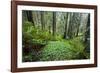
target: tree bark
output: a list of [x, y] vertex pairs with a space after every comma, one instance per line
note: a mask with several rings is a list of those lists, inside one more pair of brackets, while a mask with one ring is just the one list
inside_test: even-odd
[[56, 12], [53, 12], [53, 21], [52, 28], [53, 36], [55, 36], [56, 30]]
[[73, 25], [71, 24], [73, 24], [73, 20], [74, 14], [72, 13], [70, 13], [70, 17], [68, 30], [68, 36], [70, 40], [72, 37], [72, 29]]
[[79, 31], [79, 27], [81, 23], [81, 17], [82, 15], [80, 13], [79, 18], [77, 25], [76, 38], [78, 35]]
[[34, 25], [35, 27], [33, 19], [32, 11], [26, 11], [27, 19], [29, 22], [33, 23], [33, 27]]
[[88, 14], [88, 18], [86, 27], [85, 38], [85, 42], [86, 48], [85, 46], [85, 51], [90, 52], [90, 14]]
[[67, 24], [69, 23], [68, 20], [68, 13], [66, 13], [66, 18], [65, 29], [63, 38], [66, 39], [67, 37]]
[[44, 17], [44, 13], [45, 12], [41, 11], [41, 22], [42, 30], [46, 29], [45, 28]]

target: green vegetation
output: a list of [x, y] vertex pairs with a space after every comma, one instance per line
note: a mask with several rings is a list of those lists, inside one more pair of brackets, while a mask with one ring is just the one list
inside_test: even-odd
[[[40, 11], [39, 13], [39, 11], [23, 11], [23, 17], [22, 34], [22, 43], [23, 47], [22, 54], [23, 52], [22, 57], [23, 58], [22, 61], [25, 62], [42, 61], [53, 61], [66, 60], [70, 60], [89, 59], [90, 57], [90, 52], [87, 52], [86, 48], [90, 49], [89, 44], [88, 47], [87, 48], [87, 44], [90, 42], [86, 39], [89, 38], [88, 33], [89, 32], [86, 27], [85, 28], [83, 29], [84, 26], [82, 26], [83, 24], [80, 23], [79, 17], [82, 18], [84, 17], [82, 17], [78, 16], [82, 14], [79, 13], [71, 15], [71, 13], [68, 14], [64, 13], [60, 13], [58, 12], [59, 15], [57, 19], [57, 12], [44, 12], [44, 13]], [[80, 21], [83, 21], [88, 18], [88, 14], [86, 14], [87, 17]], [[86, 23], [90, 24], [88, 23], [90, 22], [84, 22], [85, 26], [88, 26], [87, 25]], [[27, 12], [31, 15], [29, 18], [29, 15], [27, 13]], [[73, 18], [78, 18], [75, 20], [73, 20]], [[65, 20], [69, 20], [67, 22], [67, 24]], [[33, 16], [35, 15], [34, 14], [39, 16], [37, 17], [38, 16]], [[61, 18], [63, 21], [63, 22], [60, 20]], [[75, 27], [72, 26], [73, 23]], [[53, 17], [50, 16], [53, 15]], [[46, 18], [47, 16], [48, 20]], [[34, 20], [37, 19], [37, 21]], [[52, 25], [52, 26], [50, 25], [51, 23]], [[83, 16], [85, 15], [84, 13]], [[53, 18], [54, 20], [51, 19]], [[67, 14], [67, 18], [66, 16]], [[58, 24], [59, 23], [61, 24]]]

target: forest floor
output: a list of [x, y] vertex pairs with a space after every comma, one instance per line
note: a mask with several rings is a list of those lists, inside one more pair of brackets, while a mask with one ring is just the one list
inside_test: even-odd
[[79, 38], [80, 37], [69, 40], [54, 41], [48, 41], [46, 45], [45, 46], [41, 48], [41, 50], [36, 53], [38, 54], [31, 55], [34, 53], [30, 52], [31, 53], [27, 56], [29, 56], [28, 60], [29, 59], [28, 61], [54, 61], [69, 60], [74, 60], [79, 59], [77, 60], [82, 59], [88, 59], [89, 57], [89, 53], [86, 53], [84, 50], [84, 46], [82, 42], [80, 42]]
[[42, 52], [40, 60], [61, 60], [70, 59], [72, 55], [71, 52], [72, 54], [71, 50], [71, 46], [68, 42], [60, 41], [49, 41], [47, 45], [43, 48], [41, 52]]
[[[41, 53], [39, 56], [39, 60], [42, 61], [50, 61], [65, 60], [70, 60], [74, 59], [72, 60], [77, 59], [84, 59], [85, 57], [83, 56], [87, 53], [84, 52], [84, 48], [82, 44], [80, 42], [76, 42], [76, 44], [75, 41], [78, 41], [76, 40], [75, 39], [74, 44], [73, 45], [73, 41], [67, 40], [62, 40], [64, 41], [49, 41], [47, 45], [46, 46], [42, 48]], [[78, 44], [80, 45], [77, 45]]]

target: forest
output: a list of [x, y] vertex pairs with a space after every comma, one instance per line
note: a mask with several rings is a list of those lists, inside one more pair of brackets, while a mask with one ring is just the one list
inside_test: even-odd
[[52, 61], [69, 60], [74, 60], [89, 59], [90, 57], [90, 13], [85, 13], [73, 12], [69, 12], [51, 11], [44, 11], [26, 10], [22, 10], [22, 62], [29, 62], [46, 61]]

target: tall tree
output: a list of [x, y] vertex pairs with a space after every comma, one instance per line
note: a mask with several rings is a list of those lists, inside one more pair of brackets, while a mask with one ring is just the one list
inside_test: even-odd
[[45, 28], [44, 17], [44, 11], [41, 11], [41, 22], [42, 30], [46, 29]]
[[76, 38], [78, 35], [79, 31], [79, 27], [81, 23], [81, 16], [82, 16], [79, 12], [78, 17], [78, 19], [76, 27], [77, 28], [76, 33]]
[[55, 36], [56, 32], [56, 12], [53, 12], [53, 21], [52, 28], [53, 36]]
[[34, 25], [35, 27], [33, 19], [32, 11], [26, 11], [27, 19], [28, 21], [33, 23], [33, 27]]
[[88, 14], [88, 18], [86, 27], [85, 38], [85, 42], [86, 48], [85, 46], [85, 51], [90, 52], [90, 14]]
[[66, 17], [65, 22], [66, 20], [65, 25], [65, 29], [63, 38], [66, 39], [67, 37], [67, 26], [69, 22], [68, 21], [68, 13], [66, 13]]
[[75, 13], [70, 13], [70, 17], [69, 22], [68, 31], [67, 35], [68, 33], [68, 38], [70, 38], [70, 40], [73, 36], [72, 33], [73, 33], [72, 29], [73, 30], [72, 28], [73, 26], [74, 14]]

